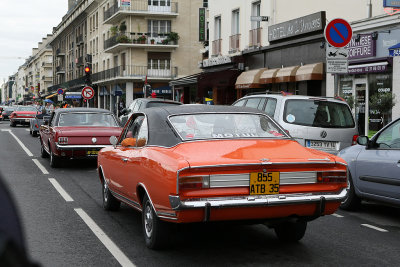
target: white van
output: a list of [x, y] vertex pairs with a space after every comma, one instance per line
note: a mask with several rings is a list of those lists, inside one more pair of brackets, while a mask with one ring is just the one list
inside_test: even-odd
[[327, 152], [335, 155], [343, 148], [356, 144], [356, 140], [358, 136], [358, 131], [348, 104], [344, 100], [332, 98], [308, 96], [264, 93], [257, 94], [247, 95], [233, 103], [234, 106], [243, 106], [255, 108], [263, 111], [272, 117], [298, 141], [303, 146]]

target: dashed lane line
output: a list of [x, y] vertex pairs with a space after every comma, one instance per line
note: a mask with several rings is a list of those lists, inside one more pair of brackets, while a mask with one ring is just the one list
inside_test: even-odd
[[2, 131], [7, 132], [8, 132], [15, 138], [18, 143], [22, 148], [28, 155], [28, 156], [33, 157], [33, 155], [30, 151], [20, 140], [11, 130], [7, 129], [2, 129]]
[[57, 180], [53, 178], [49, 178], [49, 180], [51, 183], [62, 197], [63, 197], [66, 202], [70, 202], [74, 201], [71, 196], [67, 193], [57, 181]]
[[131, 267], [135, 266], [129, 259], [117, 246], [102, 230], [92, 219], [83, 209], [79, 208], [74, 208], [75, 212], [77, 213], [90, 229], [103, 244], [110, 252], [121, 265], [122, 266], [126, 266]]
[[338, 218], [343, 218], [344, 216], [334, 213], [332, 214], [331, 215]]
[[49, 173], [41, 163], [36, 159], [32, 159], [33, 161], [42, 172], [44, 175], [49, 174]]
[[381, 232], [389, 232], [386, 230], [372, 225], [366, 224], [361, 224], [362, 226], [370, 228]]

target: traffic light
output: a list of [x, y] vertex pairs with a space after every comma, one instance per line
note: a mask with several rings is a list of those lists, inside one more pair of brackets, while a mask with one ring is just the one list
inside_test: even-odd
[[85, 67], [84, 72], [85, 70], [85, 82], [87, 85], [91, 85], [91, 73], [92, 69], [91, 68], [91, 64], [87, 64]]

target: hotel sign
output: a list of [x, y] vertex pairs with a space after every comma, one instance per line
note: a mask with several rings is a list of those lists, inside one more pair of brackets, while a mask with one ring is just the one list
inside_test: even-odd
[[202, 42], [206, 41], [206, 9], [204, 8], [199, 8], [199, 41]]
[[205, 67], [209, 67], [219, 65], [230, 63], [232, 62], [231, 57], [227, 56], [220, 56], [218, 57], [212, 58], [204, 60], [203, 59], [202, 65], [203, 69]]
[[268, 41], [270, 42], [288, 38], [308, 33], [318, 31], [323, 31], [325, 27], [326, 18], [325, 11], [320, 12], [281, 23], [273, 25], [268, 27]]

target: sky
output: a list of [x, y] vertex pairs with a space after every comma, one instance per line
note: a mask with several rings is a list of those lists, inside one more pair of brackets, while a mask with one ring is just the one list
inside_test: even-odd
[[63, 17], [67, 12], [68, 4], [68, 0], [0, 0], [0, 8], [1, 12], [0, 19], [0, 85], [11, 75], [17, 72], [20, 65], [24, 63], [26, 58], [32, 55], [32, 48], [38, 47], [38, 43], [42, 41], [42, 38], [52, 33], [52, 29], [60, 23]]

